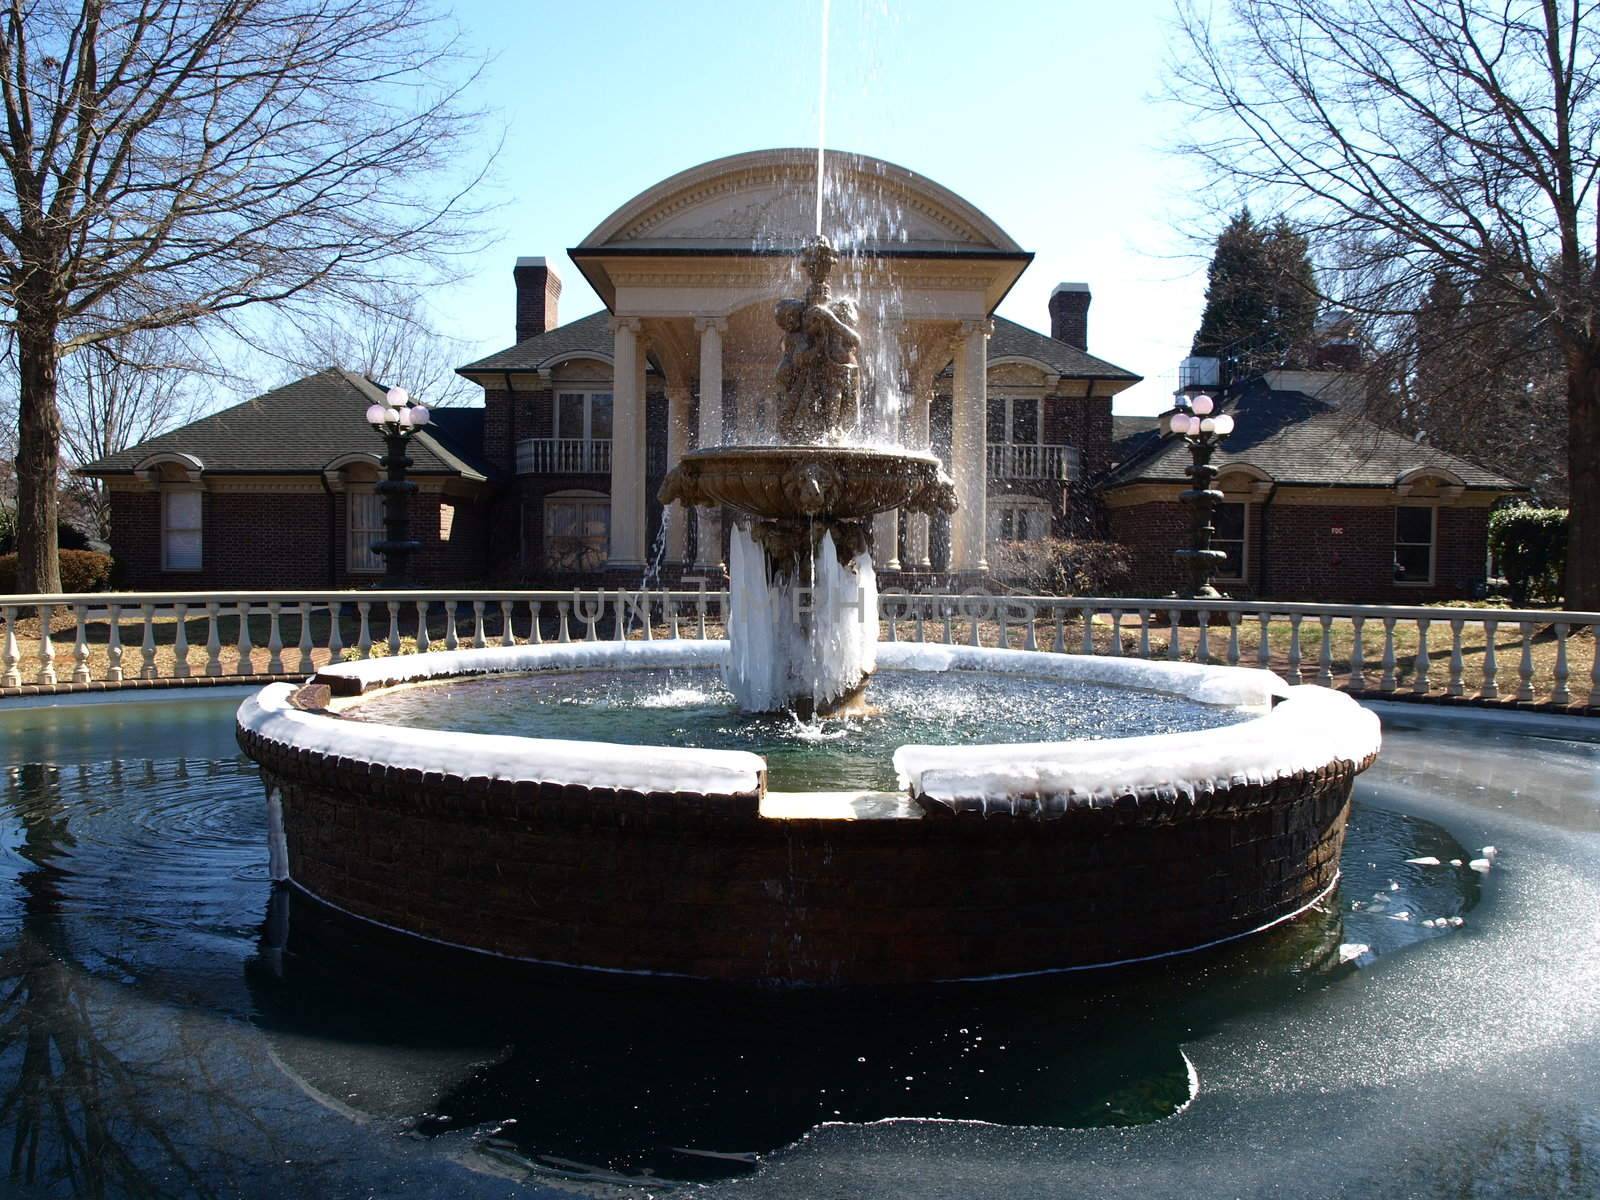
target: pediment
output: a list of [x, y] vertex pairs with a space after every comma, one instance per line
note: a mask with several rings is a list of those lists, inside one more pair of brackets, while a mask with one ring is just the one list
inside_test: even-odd
[[[813, 151], [761, 151], [705, 164], [668, 179], [623, 206], [584, 240], [582, 248], [666, 249], [674, 251], [782, 248], [798, 246], [815, 232], [817, 160]], [[841, 248], [1019, 253], [1019, 248], [997, 225], [959, 196], [913, 172], [866, 156], [829, 152], [826, 162], [822, 229]]]

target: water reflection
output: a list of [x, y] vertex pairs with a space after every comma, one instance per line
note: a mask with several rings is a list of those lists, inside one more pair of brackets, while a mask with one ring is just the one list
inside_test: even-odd
[[1179, 1112], [1191, 1098], [1191, 1073], [1180, 1048], [1244, 1012], [1275, 1005], [1354, 969], [1340, 954], [1355, 939], [1377, 955], [1439, 932], [1421, 927], [1422, 914], [1460, 915], [1475, 903], [1477, 880], [1471, 871], [1407, 866], [1405, 858], [1462, 852], [1443, 829], [1396, 814], [1362, 810], [1351, 828], [1345, 895], [1387, 899], [1338, 901], [1264, 936], [1204, 954], [1126, 969], [976, 985], [852, 992], [769, 991], [527, 968], [427, 946], [356, 923], [288, 889], [274, 897], [257, 957], [248, 970], [253, 996], [282, 1062], [312, 1091], [377, 1116], [405, 1118], [421, 1134], [473, 1131], [481, 1152], [584, 1175], [704, 1180], [750, 1170], [763, 1155], [826, 1121], [862, 1122], [909, 1116], [1084, 1128], [1147, 1123]]

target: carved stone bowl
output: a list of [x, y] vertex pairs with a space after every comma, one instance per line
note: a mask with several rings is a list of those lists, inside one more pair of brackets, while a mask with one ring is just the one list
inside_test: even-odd
[[688, 453], [664, 480], [658, 496], [662, 503], [680, 502], [692, 506], [726, 505], [758, 519], [824, 518], [837, 521], [861, 520], [894, 508], [914, 512], [955, 511], [954, 489], [938, 458], [931, 453], [856, 447], [800, 446], [736, 446], [708, 448]]

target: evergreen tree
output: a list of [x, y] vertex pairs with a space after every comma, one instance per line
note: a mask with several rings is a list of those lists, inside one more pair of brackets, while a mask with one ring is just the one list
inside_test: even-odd
[[1307, 239], [1281, 217], [1270, 226], [1257, 224], [1247, 207], [1234, 216], [1218, 236], [1209, 269], [1205, 309], [1190, 353], [1222, 359], [1225, 380], [1238, 380], [1271, 368], [1294, 364], [1304, 353], [1310, 341], [1316, 316], [1317, 301]]

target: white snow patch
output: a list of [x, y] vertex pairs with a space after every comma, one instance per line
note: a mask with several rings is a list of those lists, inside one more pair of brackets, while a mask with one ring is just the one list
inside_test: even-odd
[[1378, 718], [1344, 694], [1313, 686], [1289, 687], [1286, 699], [1266, 715], [1231, 726], [1186, 733], [1069, 742], [1002, 744], [963, 747], [903, 746], [893, 758], [900, 781], [915, 794], [948, 801], [1014, 795], [1049, 797], [1080, 793], [1102, 794], [1233, 779], [1256, 783], [1317, 769], [1339, 759], [1361, 762], [1377, 752], [1381, 740]]
[[758, 795], [766, 764], [760, 756], [746, 752], [618, 744], [441, 731], [344, 720], [326, 713], [302, 711], [291, 706], [292, 684], [272, 684], [244, 702], [238, 712], [239, 725], [272, 742], [336, 757], [382, 762], [394, 767], [474, 777], [653, 792]]

